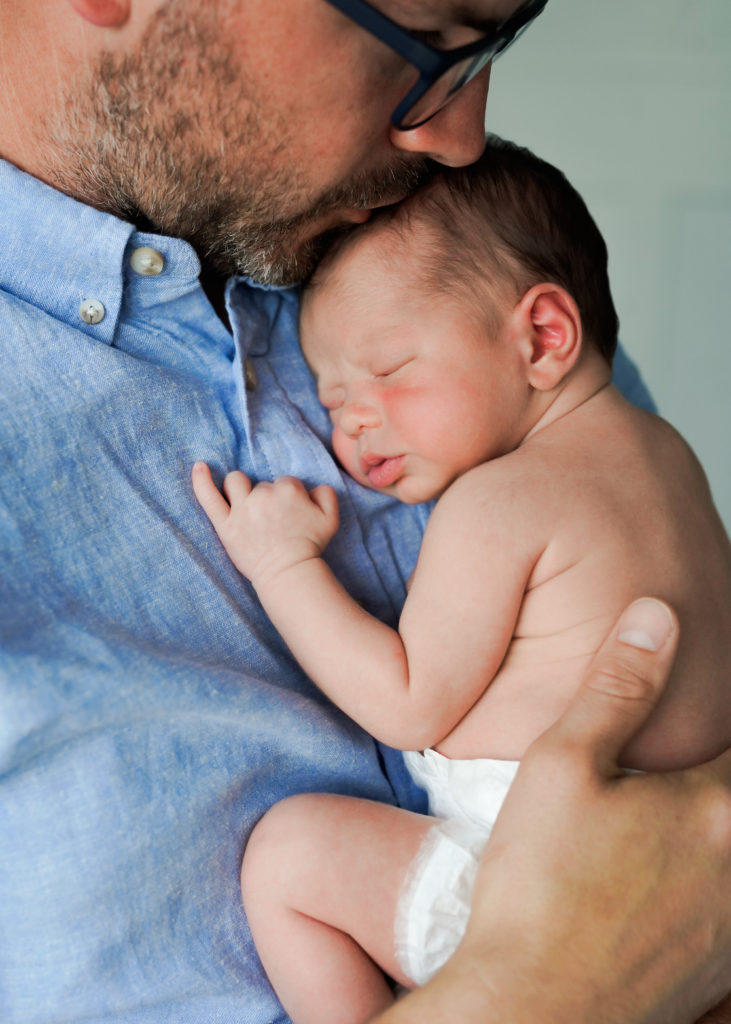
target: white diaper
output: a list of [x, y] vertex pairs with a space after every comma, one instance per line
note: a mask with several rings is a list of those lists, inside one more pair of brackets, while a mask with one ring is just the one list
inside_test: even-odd
[[398, 901], [395, 924], [396, 955], [405, 974], [417, 985], [424, 985], [449, 958], [461, 940], [469, 917], [472, 891], [480, 856], [486, 844], [500, 808], [518, 769], [518, 762], [487, 759], [451, 760], [432, 750], [404, 753], [405, 762], [415, 782], [428, 792], [430, 813], [441, 819], [427, 834], [409, 869]]

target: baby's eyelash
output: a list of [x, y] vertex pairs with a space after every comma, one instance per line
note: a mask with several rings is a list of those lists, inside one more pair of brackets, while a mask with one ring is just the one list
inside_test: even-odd
[[382, 378], [387, 377], [397, 372], [410, 363], [413, 359], [406, 359], [396, 365], [384, 370], [378, 372], [374, 372], [373, 376], [376, 378]]

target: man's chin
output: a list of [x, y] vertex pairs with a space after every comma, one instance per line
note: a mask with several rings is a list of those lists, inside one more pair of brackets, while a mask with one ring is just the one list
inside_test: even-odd
[[229, 253], [211, 260], [223, 273], [247, 276], [257, 283], [270, 286], [287, 287], [303, 283], [309, 278], [316, 266], [331, 244], [347, 230], [352, 230], [352, 226], [331, 228], [303, 242], [289, 246], [283, 241], [275, 245], [245, 246], [233, 261]]
[[306, 281], [333, 241], [369, 220], [375, 208], [393, 205], [414, 191], [424, 176], [425, 164], [405, 164], [385, 170], [379, 178], [372, 175], [361, 182], [354, 181], [346, 188], [332, 191], [309, 208], [286, 219], [268, 221], [264, 218], [254, 221], [251, 210], [234, 209], [224, 202], [217, 211], [217, 216], [207, 218], [196, 232], [196, 239], [187, 236], [203, 257], [221, 273], [248, 276], [259, 283], [275, 286], [290, 286]]

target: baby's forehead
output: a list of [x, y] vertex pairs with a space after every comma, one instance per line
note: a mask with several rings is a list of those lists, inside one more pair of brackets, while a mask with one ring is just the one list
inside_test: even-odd
[[401, 216], [377, 217], [372, 222], [356, 229], [338, 242], [316, 271], [312, 279], [313, 291], [339, 292], [353, 302], [363, 299], [371, 303], [379, 299], [373, 292], [374, 288], [391, 291], [405, 286], [417, 287], [420, 279], [419, 271], [421, 258], [432, 249], [434, 244], [427, 226], [422, 220]]

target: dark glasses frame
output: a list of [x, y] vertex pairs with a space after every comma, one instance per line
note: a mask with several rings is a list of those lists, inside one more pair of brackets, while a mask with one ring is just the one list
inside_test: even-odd
[[[410, 130], [426, 122], [448, 103], [476, 74], [510, 45], [527, 25], [543, 11], [549, 0], [527, 0], [492, 33], [466, 45], [448, 50], [437, 49], [425, 43], [364, 0], [325, 0], [351, 20], [377, 38], [416, 68], [419, 73], [418, 80], [395, 109], [391, 117], [392, 124], [399, 130]], [[459, 63], [466, 63], [466, 68], [446, 94], [442, 102], [426, 116], [408, 123], [408, 114], [442, 76]]]

